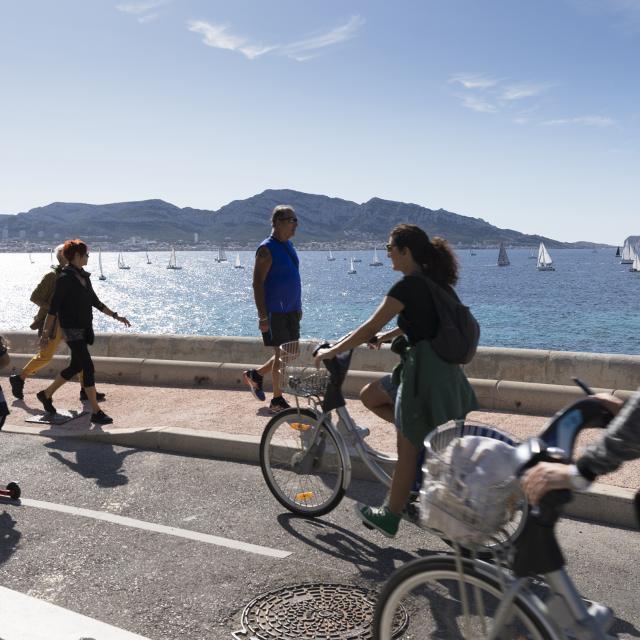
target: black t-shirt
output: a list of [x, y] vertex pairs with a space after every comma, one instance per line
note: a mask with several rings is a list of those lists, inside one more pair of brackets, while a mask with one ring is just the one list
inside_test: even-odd
[[403, 304], [404, 308], [398, 316], [397, 324], [412, 345], [424, 339], [432, 339], [436, 335], [439, 321], [429, 286], [422, 277], [414, 275], [408, 275], [392, 286], [387, 295], [394, 298]]

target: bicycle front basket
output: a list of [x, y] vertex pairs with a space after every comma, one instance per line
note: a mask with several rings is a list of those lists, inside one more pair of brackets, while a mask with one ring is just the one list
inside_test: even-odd
[[316, 369], [314, 365], [303, 366], [299, 342], [289, 342], [281, 345], [279, 349], [280, 359], [280, 383], [284, 392], [300, 397], [322, 397], [326, 390], [329, 379], [329, 372], [324, 368]]

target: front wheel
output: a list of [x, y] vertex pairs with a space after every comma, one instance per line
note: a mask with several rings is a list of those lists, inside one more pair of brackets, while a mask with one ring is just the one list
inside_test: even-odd
[[345, 493], [344, 482], [346, 462], [333, 432], [323, 423], [318, 423], [316, 414], [312, 410], [292, 408], [279, 413], [270, 420], [262, 435], [260, 446], [260, 462], [264, 478], [274, 497], [289, 510], [299, 515], [314, 517], [327, 513], [336, 507]]
[[[378, 599], [373, 620], [373, 640], [391, 640], [398, 637], [407, 640], [445, 639], [450, 640], [480, 640], [491, 638], [498, 640], [553, 640], [553, 636], [546, 621], [521, 596], [516, 596], [503, 618], [500, 629], [495, 629], [495, 618], [497, 610], [504, 598], [504, 593], [498, 581], [478, 571], [473, 562], [461, 559], [463, 571], [460, 575], [454, 557], [437, 556], [409, 562], [396, 571], [385, 585]], [[405, 620], [404, 626], [398, 631], [398, 620]]]

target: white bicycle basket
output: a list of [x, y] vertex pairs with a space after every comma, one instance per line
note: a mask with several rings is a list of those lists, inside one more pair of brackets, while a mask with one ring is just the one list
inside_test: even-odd
[[281, 345], [279, 349], [280, 361], [280, 383], [282, 388], [286, 393], [300, 397], [323, 397], [329, 380], [329, 374], [324, 366], [317, 370], [312, 362], [307, 362], [301, 355], [300, 342], [289, 342]]
[[421, 491], [421, 525], [452, 541], [465, 546], [477, 546], [486, 543], [508, 522], [521, 497], [520, 486], [515, 475], [516, 463], [513, 446], [491, 437], [475, 436], [456, 437], [442, 452], [432, 452], [425, 460], [423, 481]]

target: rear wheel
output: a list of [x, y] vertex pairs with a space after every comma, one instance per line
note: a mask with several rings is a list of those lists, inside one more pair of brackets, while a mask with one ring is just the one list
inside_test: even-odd
[[279, 413], [270, 420], [263, 433], [260, 445], [260, 462], [264, 478], [274, 497], [289, 510], [296, 514], [313, 517], [323, 515], [336, 507], [346, 492], [343, 485], [346, 464], [333, 432], [323, 423], [318, 423], [316, 414], [310, 410], [293, 408]]
[[[518, 595], [509, 607], [499, 630], [495, 628], [495, 615], [505, 595], [497, 581], [479, 572], [472, 562], [463, 559], [463, 574], [459, 575], [454, 557], [440, 556], [415, 560], [403, 566], [393, 574], [382, 590], [376, 606], [373, 624], [373, 640], [389, 640], [400, 637], [404, 640], [485, 640], [490, 637], [499, 640], [553, 640], [553, 636], [544, 619]], [[407, 616], [408, 620], [403, 632], [394, 636], [393, 629], [397, 627], [397, 621]]]

